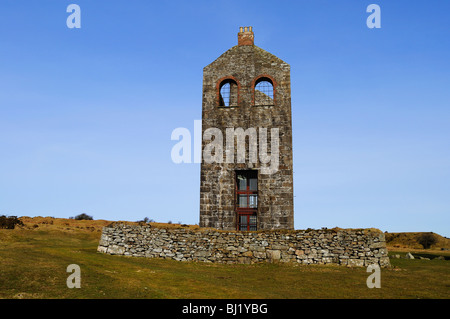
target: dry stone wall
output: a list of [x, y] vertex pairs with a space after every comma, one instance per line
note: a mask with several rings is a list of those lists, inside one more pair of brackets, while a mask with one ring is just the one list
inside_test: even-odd
[[167, 258], [182, 261], [197, 261], [223, 263], [239, 263], [282, 262], [306, 264], [336, 264], [361, 267], [376, 264], [385, 267], [390, 265], [386, 247], [384, 234], [380, 232], [366, 229], [356, 230], [330, 229], [315, 230], [265, 231], [252, 232], [222, 231], [210, 229], [162, 228], [157, 227], [124, 225], [120, 224], [108, 227], [104, 227], [98, 247], [99, 252], [115, 255], [137, 256], [155, 258]]

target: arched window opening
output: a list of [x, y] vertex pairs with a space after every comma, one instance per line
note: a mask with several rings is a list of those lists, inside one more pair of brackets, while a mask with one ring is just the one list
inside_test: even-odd
[[228, 79], [222, 82], [220, 86], [219, 93], [219, 106], [229, 107], [238, 105], [238, 86], [237, 84], [234, 80]]
[[255, 97], [255, 106], [270, 106], [274, 105], [274, 89], [272, 81], [268, 78], [263, 77], [258, 80], [255, 84], [254, 99]]

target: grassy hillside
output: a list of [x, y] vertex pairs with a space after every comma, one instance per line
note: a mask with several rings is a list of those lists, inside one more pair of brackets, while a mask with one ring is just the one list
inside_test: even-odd
[[[48, 218], [24, 218], [25, 226], [14, 230], [0, 229], [0, 298], [267, 298], [450, 298], [450, 261], [440, 260], [418, 260], [392, 259], [393, 268], [381, 270], [381, 289], [368, 289], [366, 283], [368, 275], [365, 268], [350, 268], [332, 265], [287, 265], [281, 264], [225, 265], [167, 260], [105, 255], [96, 251], [102, 227], [111, 223], [103, 220], [85, 221]], [[78, 264], [81, 269], [81, 289], [67, 289], [66, 280], [69, 275], [66, 271], [68, 264]]]
[[[401, 233], [385, 233], [386, 241], [389, 248], [394, 249], [405, 249], [422, 250], [425, 248], [420, 244], [419, 240], [423, 233], [424, 232], [405, 232]], [[437, 241], [433, 246], [432, 244], [429, 250], [431, 251], [450, 250], [450, 239], [439, 235], [440, 234], [431, 233], [436, 237]]]

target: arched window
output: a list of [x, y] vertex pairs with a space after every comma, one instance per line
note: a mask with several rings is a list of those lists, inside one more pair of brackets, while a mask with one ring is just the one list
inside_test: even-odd
[[219, 89], [219, 106], [226, 107], [238, 106], [238, 87], [237, 82], [231, 79], [225, 79], [225, 80], [221, 82]]
[[270, 106], [274, 105], [274, 87], [273, 83], [271, 79], [267, 77], [261, 77], [255, 82], [254, 93], [254, 105], [257, 106]]

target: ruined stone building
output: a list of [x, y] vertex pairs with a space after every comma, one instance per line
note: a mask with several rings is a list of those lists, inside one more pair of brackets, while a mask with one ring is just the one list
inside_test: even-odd
[[[203, 75], [202, 120], [202, 155], [200, 193], [200, 226], [228, 230], [245, 230], [294, 229], [293, 202], [293, 168], [292, 145], [290, 72], [290, 66], [279, 58], [254, 45], [254, 35], [252, 27], [241, 28], [238, 37], [238, 44], [224, 53], [213, 62], [204, 68]], [[238, 151], [238, 143], [245, 143], [244, 155]], [[211, 155], [208, 159], [204, 157], [209, 151]]]

